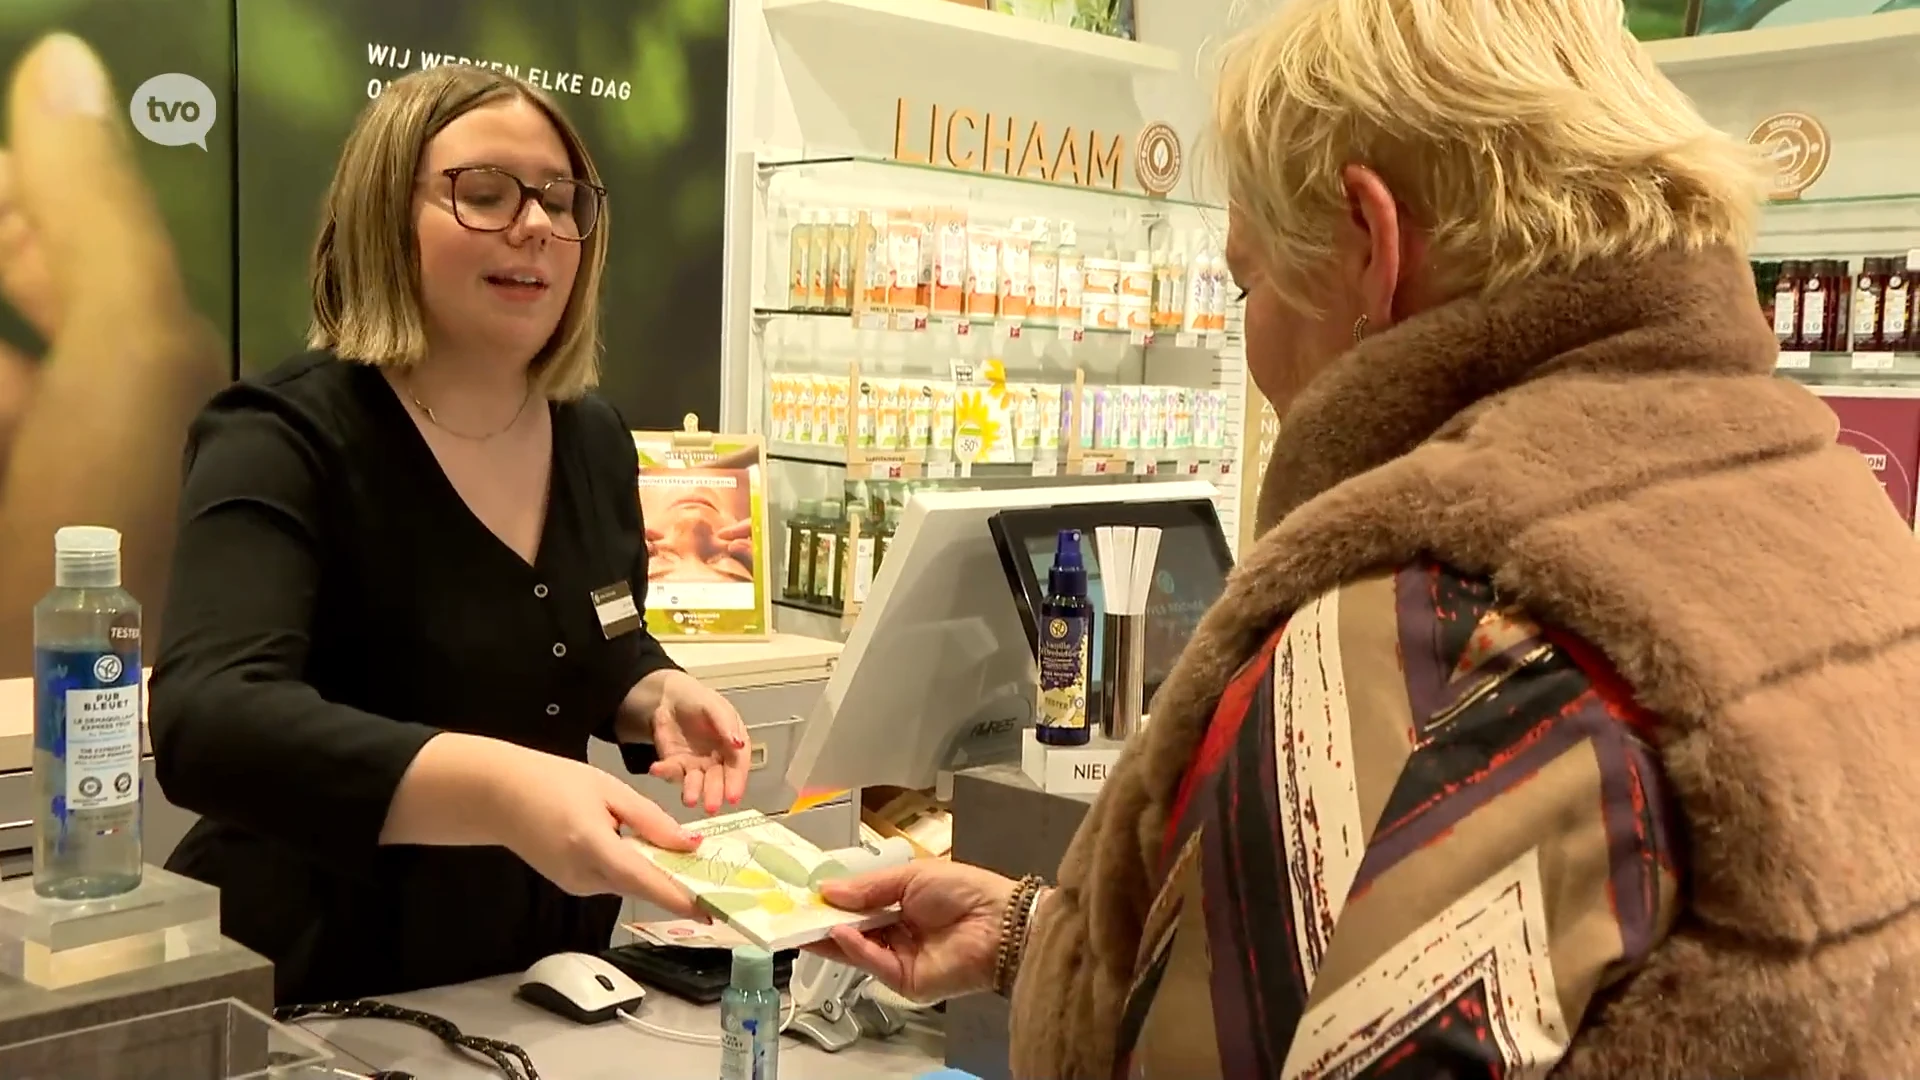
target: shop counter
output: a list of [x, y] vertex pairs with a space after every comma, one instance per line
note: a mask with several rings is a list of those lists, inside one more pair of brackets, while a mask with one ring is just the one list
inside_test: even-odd
[[[617, 1021], [591, 1026], [577, 1025], [513, 997], [518, 976], [503, 976], [459, 985], [385, 997], [379, 1000], [443, 1017], [466, 1034], [508, 1041], [527, 1051], [543, 1080], [628, 1080], [636, 1076], [699, 1078], [719, 1075], [720, 1047], [678, 1041]], [[295, 1025], [319, 1038], [345, 1058], [338, 1067], [401, 1070], [436, 1080], [501, 1080], [494, 1066], [451, 1049], [423, 1029], [393, 1021], [314, 1017]], [[884, 1041], [863, 1041], [837, 1054], [828, 1054], [791, 1036], [783, 1036], [779, 1065], [781, 1080], [885, 1080], [920, 1077], [942, 1069], [941, 1037], [935, 1022], [915, 1022], [899, 1035]], [[650, 1023], [671, 1029], [710, 1035], [719, 1033], [718, 1006], [697, 1006], [651, 989], [638, 1014]]]

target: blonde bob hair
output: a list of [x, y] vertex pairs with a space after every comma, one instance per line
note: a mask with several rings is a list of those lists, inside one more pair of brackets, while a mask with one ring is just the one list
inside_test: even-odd
[[[418, 173], [427, 143], [454, 120], [476, 109], [516, 98], [536, 106], [553, 124], [568, 152], [573, 175], [597, 184], [600, 177], [579, 133], [545, 94], [526, 82], [503, 72], [462, 65], [446, 65], [416, 72], [395, 81], [363, 110], [345, 143], [324, 202], [323, 223], [311, 261], [312, 318], [308, 336], [309, 348], [330, 349], [342, 358], [379, 366], [409, 367], [425, 359], [428, 345], [420, 299], [415, 214]], [[532, 362], [537, 389], [556, 401], [576, 398], [597, 385], [599, 374], [599, 292], [607, 248], [608, 216], [604, 207], [593, 232], [582, 241], [581, 265], [559, 325]]]
[[1341, 169], [1357, 163], [1375, 169], [1428, 241], [1432, 272], [1448, 295], [1491, 292], [1538, 273], [1572, 271], [1592, 259], [1637, 257], [1676, 246], [1691, 250], [1723, 245], [1745, 251], [1753, 239], [1765, 174], [1757, 152], [1708, 125], [1627, 31], [1621, 0], [1287, 0], [1276, 13], [1227, 43], [1210, 133], [1239, 227], [1284, 283], [1280, 293], [1298, 305], [1297, 285], [1331, 254], [1333, 224], [1348, 212]]

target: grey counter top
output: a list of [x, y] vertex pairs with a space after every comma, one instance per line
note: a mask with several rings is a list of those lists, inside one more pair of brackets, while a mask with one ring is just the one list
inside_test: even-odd
[[[517, 978], [506, 976], [381, 999], [446, 1018], [466, 1033], [513, 1042], [527, 1051], [544, 1080], [630, 1080], [637, 1075], [698, 1079], [718, 1075], [719, 1047], [672, 1040], [617, 1021], [581, 1027], [512, 997]], [[316, 1018], [298, 1024], [353, 1060], [342, 1065], [404, 1070], [435, 1080], [500, 1080], [500, 1073], [487, 1063], [461, 1057], [428, 1033], [410, 1025], [376, 1020], [335, 1020]], [[891, 1041], [862, 1043], [832, 1056], [789, 1036], [782, 1038], [781, 1080], [888, 1080], [917, 1077], [942, 1068], [941, 1035], [933, 1026], [914, 1025]], [[708, 1036], [718, 1034], [718, 1008], [693, 1005], [652, 989], [638, 1014], [654, 1025]]]

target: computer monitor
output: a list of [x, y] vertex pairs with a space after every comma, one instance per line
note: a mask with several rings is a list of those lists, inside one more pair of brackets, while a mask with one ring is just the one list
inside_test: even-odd
[[1131, 504], [1180, 503], [1211, 498], [1215, 489], [1203, 480], [1138, 484], [917, 493], [908, 504], [860, 616], [804, 732], [787, 776], [801, 793], [880, 785], [922, 788], [937, 786], [943, 774], [977, 765], [1018, 760], [1022, 730], [1033, 724], [1037, 692], [1036, 668], [1018, 603], [1010, 590], [989, 522], [1001, 511], [1082, 506], [1094, 521]]
[[[991, 519], [990, 528], [1025, 628], [1029, 649], [1037, 651], [1039, 623], [1036, 615], [1043, 598], [1060, 531], [1073, 528], [1082, 531], [1082, 562], [1087, 568], [1097, 638], [1105, 608], [1094, 528], [1105, 525], [1160, 528], [1161, 532], [1152, 587], [1146, 603], [1144, 700], [1150, 702], [1205, 613], [1222, 594], [1233, 559], [1211, 498], [1174, 501], [1118, 504], [1068, 504], [1040, 508], [1003, 510]], [[1089, 714], [1100, 715], [1100, 652], [1097, 643], [1089, 658]]]

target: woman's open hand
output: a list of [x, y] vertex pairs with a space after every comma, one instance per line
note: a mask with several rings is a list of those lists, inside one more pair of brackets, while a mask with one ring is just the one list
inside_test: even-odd
[[744, 795], [750, 764], [749, 744], [744, 723], [733, 705], [725, 697], [684, 672], [669, 669], [647, 676], [657, 682], [657, 701], [651, 713], [651, 733], [658, 760], [650, 769], [651, 776], [681, 786], [685, 806], [703, 806], [708, 814], [718, 813], [723, 804], [738, 804]]

